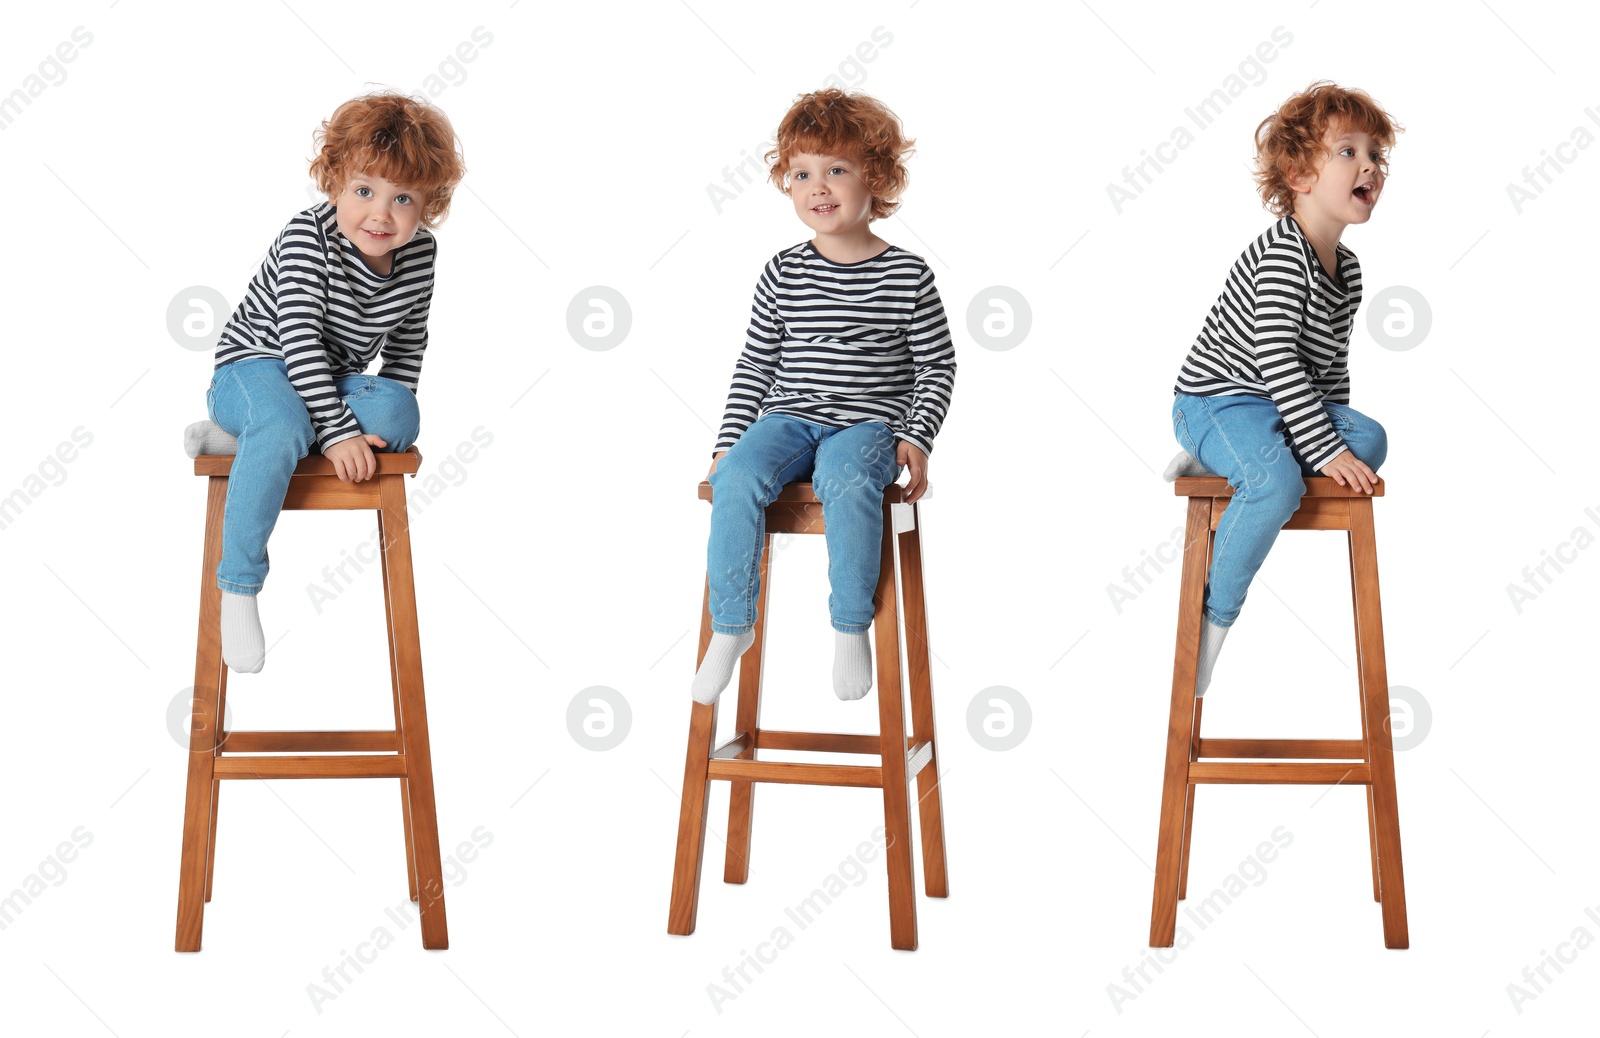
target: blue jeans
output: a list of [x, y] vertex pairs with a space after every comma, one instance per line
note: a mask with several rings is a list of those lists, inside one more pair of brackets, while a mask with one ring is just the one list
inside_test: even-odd
[[[1318, 474], [1297, 456], [1287, 442], [1285, 425], [1272, 399], [1248, 395], [1200, 396], [1176, 393], [1172, 411], [1173, 430], [1180, 445], [1213, 472], [1226, 478], [1235, 492], [1215, 531], [1205, 598], [1205, 617], [1211, 623], [1227, 628], [1237, 619], [1250, 585], [1283, 526], [1297, 510], [1305, 488], [1303, 477]], [[1324, 401], [1323, 405], [1336, 431], [1354, 456], [1376, 472], [1387, 456], [1387, 433], [1378, 422], [1345, 405]]]
[[786, 483], [810, 479], [823, 508], [830, 582], [829, 613], [834, 629], [852, 634], [870, 630], [875, 611], [874, 594], [880, 568], [883, 489], [899, 477], [895, 438], [886, 424], [874, 421], [843, 428], [827, 426], [781, 414], [768, 414], [754, 421], [721, 459], [710, 479], [714, 492], [707, 567], [713, 631], [737, 635], [753, 628], [759, 587], [759, 563], [765, 531], [764, 512]]
[[[206, 397], [209, 418], [238, 439], [238, 451], [229, 476], [223, 524], [223, 550], [217, 573], [218, 588], [235, 594], [254, 595], [260, 591], [269, 568], [267, 542], [275, 526], [296, 464], [309, 454], [316, 442], [308, 410], [289, 382], [284, 361], [268, 357], [252, 357], [232, 362], [216, 370]], [[382, 451], [401, 452], [416, 442], [421, 418], [414, 393], [398, 381], [360, 373], [335, 380], [336, 391], [353, 413], [363, 433], [380, 435], [388, 444]]]

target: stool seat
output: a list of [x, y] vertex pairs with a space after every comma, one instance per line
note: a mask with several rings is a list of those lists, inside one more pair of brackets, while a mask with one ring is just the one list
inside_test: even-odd
[[[1365, 501], [1370, 514], [1370, 498], [1384, 496], [1385, 484], [1380, 480], [1376, 482], [1371, 496], [1355, 486], [1342, 486], [1329, 476], [1304, 477], [1305, 491], [1298, 509], [1285, 525], [1283, 529], [1351, 530], [1353, 521], [1352, 502]], [[1175, 495], [1193, 499], [1209, 498], [1212, 503], [1210, 514], [1210, 529], [1216, 529], [1234, 493], [1234, 488], [1223, 477], [1182, 477], [1175, 481]]]
[[1188, 506], [1150, 935], [1151, 947], [1171, 947], [1175, 940], [1177, 903], [1186, 897], [1196, 789], [1201, 784], [1328, 784], [1366, 787], [1373, 896], [1381, 905], [1385, 945], [1393, 949], [1409, 947], [1375, 539], [1372, 497], [1384, 496], [1385, 484], [1379, 479], [1371, 495], [1323, 476], [1305, 477], [1306, 491], [1285, 529], [1341, 530], [1347, 533], [1359, 679], [1361, 739], [1265, 739], [1201, 738], [1204, 699], [1195, 695], [1205, 591], [1214, 533], [1234, 491], [1222, 477], [1183, 477], [1175, 481], [1175, 494], [1188, 498]]
[[[1378, 497], [1384, 496], [1385, 484], [1381, 477], [1375, 480], [1371, 496], [1354, 484], [1342, 486], [1335, 480], [1326, 476], [1308, 476], [1303, 478], [1306, 488], [1303, 497], [1324, 498]], [[1211, 477], [1178, 477], [1174, 483], [1174, 495], [1182, 497], [1220, 497], [1231, 496], [1235, 490], [1225, 477], [1215, 476]]]
[[216, 571], [221, 558], [222, 522], [234, 455], [203, 455], [194, 459], [194, 474], [207, 478], [208, 488], [175, 949], [199, 951], [205, 905], [212, 896], [221, 781], [241, 779], [388, 778], [399, 779], [410, 898], [418, 903], [424, 948], [448, 948], [448, 940], [404, 482], [418, 472], [423, 455], [414, 446], [405, 452], [375, 452], [376, 470], [372, 478], [347, 484], [339, 479], [330, 460], [317, 453], [300, 460], [292, 475], [282, 508], [306, 510], [371, 509], [377, 510], [395, 727], [391, 730], [235, 731], [224, 729], [227, 669], [221, 655], [220, 598]]
[[[419, 471], [422, 456], [418, 448], [412, 447], [402, 452], [373, 452], [377, 467], [374, 477], [386, 475], [414, 475]], [[195, 476], [226, 476], [230, 474], [235, 455], [202, 455], [193, 459]], [[321, 454], [313, 453], [302, 459], [295, 467], [294, 476], [336, 476], [332, 462]]]
[[[892, 948], [908, 950], [918, 947], [908, 781], [917, 780], [925, 890], [929, 897], [947, 897], [948, 889], [925, 604], [918, 505], [906, 502], [904, 488], [895, 484], [884, 489], [883, 529], [873, 625], [879, 719], [878, 734], [779, 731], [758, 726], [773, 534], [825, 534], [823, 508], [811, 483], [786, 484], [766, 510], [754, 642], [740, 659], [736, 722], [733, 736], [713, 749], [719, 702], [692, 704], [668, 930], [670, 934], [687, 935], [695, 931], [711, 781], [727, 780], [731, 786], [724, 881], [743, 884], [748, 879], [755, 783], [766, 782], [882, 789]], [[877, 765], [820, 764], [759, 760], [761, 749], [878, 755]], [[900, 641], [903, 619], [913, 732], [905, 734]], [[697, 666], [703, 661], [713, 633], [706, 580]], [[697, 491], [701, 500], [712, 501], [712, 485], [702, 480]], [[896, 588], [896, 556], [902, 590]]]

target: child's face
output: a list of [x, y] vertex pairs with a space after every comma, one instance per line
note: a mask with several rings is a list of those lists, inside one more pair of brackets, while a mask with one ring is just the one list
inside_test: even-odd
[[412, 240], [421, 220], [423, 200], [417, 192], [380, 177], [364, 174], [353, 177], [335, 200], [337, 222], [341, 233], [355, 244], [373, 267], [381, 273], [388, 273], [392, 268], [391, 252]]
[[1369, 219], [1383, 187], [1384, 175], [1379, 165], [1382, 149], [1376, 139], [1366, 132], [1345, 127], [1333, 127], [1323, 136], [1326, 152], [1315, 173], [1296, 182], [1296, 210], [1323, 217], [1345, 225], [1364, 223]]
[[790, 191], [797, 215], [814, 232], [827, 235], [848, 235], [863, 231], [869, 223], [873, 197], [859, 176], [859, 162], [839, 156], [797, 152], [790, 159], [788, 174]]

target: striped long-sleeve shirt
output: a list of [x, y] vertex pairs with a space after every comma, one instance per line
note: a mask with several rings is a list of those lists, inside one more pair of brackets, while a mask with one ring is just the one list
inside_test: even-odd
[[1318, 469], [1346, 448], [1321, 403], [1325, 400], [1347, 405], [1350, 400], [1348, 353], [1353, 320], [1362, 295], [1360, 268], [1355, 254], [1342, 244], [1337, 245], [1339, 278], [1329, 277], [1295, 219], [1286, 215], [1242, 252], [1180, 369], [1174, 390], [1193, 395], [1255, 395], [1273, 400], [1287, 429], [1291, 448], [1309, 465]]
[[428, 337], [427, 325], [433, 291], [436, 244], [431, 230], [419, 226], [413, 239], [393, 251], [393, 267], [388, 277], [373, 273], [356, 246], [338, 230], [334, 205], [325, 201], [295, 215], [279, 235], [218, 338], [215, 368], [246, 357], [265, 356], [285, 360], [289, 381], [307, 408], [320, 450], [362, 433], [353, 415], [335, 391], [334, 379], [363, 372], [381, 352], [383, 361], [378, 374], [401, 382], [415, 393]]
[[876, 420], [887, 423], [894, 435], [929, 453], [949, 407], [956, 365], [953, 343], [931, 270], [921, 258], [893, 245], [872, 259], [846, 265], [825, 259], [808, 240], [770, 259], [757, 282], [746, 344], [736, 364], [716, 452], [731, 447], [760, 414], [780, 413], [839, 428]]

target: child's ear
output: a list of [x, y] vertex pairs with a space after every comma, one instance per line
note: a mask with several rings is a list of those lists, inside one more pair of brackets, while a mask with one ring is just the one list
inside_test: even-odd
[[1288, 185], [1297, 193], [1309, 193], [1318, 179], [1318, 174], [1313, 170], [1304, 170], [1287, 178]]

